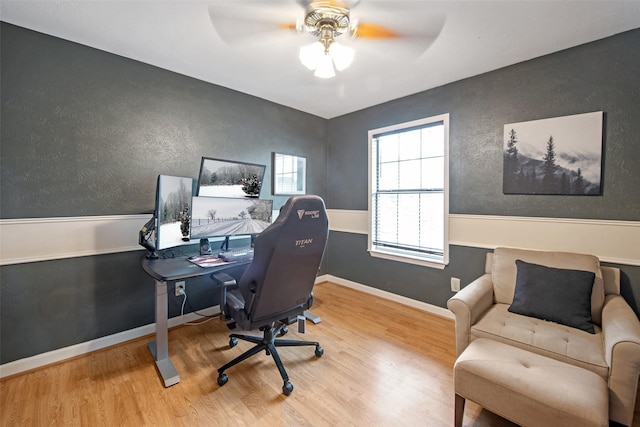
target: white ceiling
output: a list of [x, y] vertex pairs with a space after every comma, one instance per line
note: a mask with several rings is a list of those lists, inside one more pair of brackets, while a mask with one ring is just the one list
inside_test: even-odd
[[[315, 41], [311, 36], [277, 28], [277, 23], [293, 23], [303, 16], [303, 9], [295, 0], [163, 0], [0, 0], [0, 20], [86, 45], [249, 94], [325, 118], [331, 118], [536, 57], [640, 27], [640, 1], [631, 0], [439, 1], [361, 0], [351, 11], [352, 18], [383, 25], [403, 34], [426, 36], [442, 28], [435, 40], [422, 37], [391, 40], [337, 40], [355, 47], [356, 56], [351, 67], [329, 80], [318, 79], [298, 61], [298, 47]], [[239, 26], [235, 37], [223, 41], [211, 22], [210, 11], [215, 15], [231, 16], [247, 23]]]

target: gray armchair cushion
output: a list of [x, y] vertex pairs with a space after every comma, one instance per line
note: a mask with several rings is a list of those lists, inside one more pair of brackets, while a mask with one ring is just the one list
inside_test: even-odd
[[595, 333], [591, 316], [591, 298], [595, 276], [594, 272], [554, 268], [525, 262], [521, 260], [516, 260], [517, 272], [515, 292], [513, 302], [509, 308], [510, 312], [555, 322], [591, 333]]

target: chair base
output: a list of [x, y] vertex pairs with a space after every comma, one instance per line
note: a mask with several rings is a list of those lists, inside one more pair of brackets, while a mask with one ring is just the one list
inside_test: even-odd
[[292, 394], [293, 386], [289, 381], [289, 377], [279, 356], [276, 347], [306, 346], [315, 346], [315, 355], [320, 358], [323, 353], [323, 349], [318, 342], [311, 341], [279, 339], [275, 337], [284, 335], [288, 332], [285, 324], [279, 324], [276, 328], [273, 323], [260, 329], [263, 333], [263, 337], [259, 337], [239, 334], [231, 334], [229, 342], [230, 347], [237, 345], [238, 339], [254, 343], [256, 345], [242, 354], [218, 369], [218, 383], [221, 387], [228, 381], [228, 377], [224, 372], [231, 367], [236, 365], [254, 355], [264, 350], [267, 355], [271, 355], [278, 369], [283, 380], [283, 393], [286, 395]]

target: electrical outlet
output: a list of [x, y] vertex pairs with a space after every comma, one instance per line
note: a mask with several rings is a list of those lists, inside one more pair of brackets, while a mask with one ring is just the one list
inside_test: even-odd
[[185, 281], [180, 281], [182, 282], [176, 282], [175, 287], [175, 295], [177, 296], [181, 296], [185, 294], [186, 290], [186, 285]]
[[460, 291], [460, 279], [458, 278], [452, 277], [451, 280], [451, 291], [456, 292]]

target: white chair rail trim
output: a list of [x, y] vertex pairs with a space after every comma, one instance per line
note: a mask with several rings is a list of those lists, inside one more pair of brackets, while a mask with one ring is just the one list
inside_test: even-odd
[[36, 218], [0, 220], [0, 265], [6, 265], [87, 256], [121, 252], [143, 249], [138, 243], [138, 234], [143, 225], [151, 218], [151, 214], [145, 215], [92, 216], [74, 217]]
[[[586, 253], [598, 256], [601, 261], [625, 265], [640, 265], [640, 254], [637, 244], [640, 240], [640, 221], [624, 221], [508, 216], [449, 214], [449, 236], [451, 245], [465, 246], [492, 249], [501, 246], [543, 250], [549, 250]], [[368, 212], [364, 210], [328, 210], [331, 230], [336, 231], [363, 234], [368, 234]]]
[[[640, 253], [637, 249], [637, 243], [640, 239], [640, 221], [622, 221], [525, 217], [451, 214], [449, 218], [450, 226], [450, 244], [455, 245], [492, 249], [499, 246], [506, 246], [546, 250], [559, 250], [593, 254], [605, 262], [626, 265], [640, 265]], [[6, 265], [123, 252], [143, 249], [137, 244], [139, 231], [152, 215], [140, 215], [94, 216], [53, 218], [36, 218], [0, 220], [0, 265]], [[364, 210], [347, 210], [329, 209], [330, 229], [334, 231], [361, 234], [368, 234], [368, 212]]]

